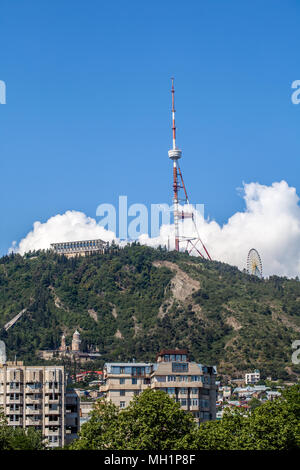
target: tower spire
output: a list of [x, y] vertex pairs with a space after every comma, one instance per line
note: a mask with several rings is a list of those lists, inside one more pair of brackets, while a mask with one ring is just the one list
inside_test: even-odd
[[[173, 142], [172, 149], [168, 151], [168, 156], [173, 162], [173, 210], [175, 234], [175, 250], [179, 252], [179, 244], [184, 241], [187, 243], [186, 250], [191, 246], [189, 253], [191, 253], [194, 249], [202, 258], [206, 257], [201, 252], [196, 245], [200, 242], [208, 258], [211, 259], [211, 258], [205, 246], [200, 238], [194, 218], [193, 211], [186, 212], [182, 210], [179, 211], [179, 196], [178, 196], [180, 189], [184, 189], [185, 199], [183, 199], [188, 206], [190, 206], [186, 189], [183, 179], [182, 173], [180, 169], [178, 160], [181, 158], [182, 154], [181, 150], [176, 145], [176, 136], [175, 113], [175, 98], [174, 77], [172, 77], [172, 86], [171, 90], [172, 96], [172, 132]], [[192, 219], [196, 232], [196, 236], [179, 236], [179, 221], [187, 218]]]
[[175, 237], [175, 250], [179, 252], [179, 225], [178, 204], [178, 188], [179, 190], [178, 182], [178, 178], [177, 161], [181, 158], [182, 154], [181, 150], [176, 147], [176, 137], [175, 114], [175, 100], [174, 96], [175, 92], [174, 85], [174, 79], [172, 76], [172, 86], [171, 90], [172, 96], [172, 125], [173, 143], [173, 147], [168, 153], [169, 157], [173, 162], [173, 201], [174, 215]]
[[172, 123], [173, 141], [173, 150], [177, 149], [176, 148], [176, 135], [175, 116], [175, 98], [174, 93], [175, 95], [174, 82], [174, 77], [171, 78], [172, 82], [172, 87], [171, 91], [172, 95]]

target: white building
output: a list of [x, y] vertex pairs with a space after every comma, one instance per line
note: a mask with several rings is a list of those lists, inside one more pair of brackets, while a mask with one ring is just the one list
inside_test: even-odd
[[260, 374], [259, 370], [255, 370], [254, 372], [250, 373], [246, 373], [245, 376], [245, 381], [246, 385], [250, 384], [254, 384], [260, 381]]
[[22, 362], [8, 362], [5, 364], [0, 363], [0, 407], [4, 412], [8, 419], [8, 424], [15, 427], [32, 428], [41, 431], [43, 435], [48, 442], [49, 447], [61, 447], [70, 442], [77, 437], [79, 429], [79, 401], [77, 395], [72, 391], [66, 391], [66, 384], [65, 375], [63, 366], [24, 366]]

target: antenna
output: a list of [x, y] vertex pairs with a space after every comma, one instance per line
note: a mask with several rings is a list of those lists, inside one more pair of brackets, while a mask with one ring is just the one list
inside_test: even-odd
[[[205, 254], [210, 260], [211, 258], [206, 248], [199, 235], [195, 221], [193, 212], [189, 212], [179, 211], [178, 201], [179, 202], [178, 194], [180, 189], [184, 190], [185, 199], [179, 199], [189, 206], [190, 205], [186, 188], [178, 161], [182, 156], [181, 150], [177, 148], [176, 143], [175, 107], [175, 96], [174, 77], [171, 77], [172, 85], [171, 89], [172, 97], [172, 139], [173, 137], [172, 149], [168, 151], [168, 156], [173, 162], [173, 208], [175, 232], [175, 250], [179, 252], [179, 245], [181, 241], [186, 242], [186, 250], [190, 248], [188, 252], [189, 254], [194, 250], [203, 258], [205, 258]], [[192, 219], [196, 233], [196, 237], [187, 237], [179, 235], [179, 219], [183, 220], [187, 218]], [[198, 242], [200, 242], [205, 253], [204, 255], [196, 246]], [[169, 247], [169, 238], [168, 240], [168, 249]], [[179, 178], [181, 183], [179, 185]]]
[[174, 77], [171, 78], [172, 82], [172, 87], [171, 91], [172, 95], [172, 122], [173, 140], [173, 150], [177, 149], [176, 148], [176, 135], [175, 116], [175, 96], [174, 81]]
[[173, 162], [173, 192], [174, 214], [175, 236], [175, 250], [179, 252], [179, 227], [178, 204], [178, 180], [177, 161], [181, 158], [182, 154], [181, 150], [176, 147], [176, 137], [175, 114], [175, 97], [174, 78], [171, 78], [172, 82], [172, 86], [171, 90], [172, 96], [172, 125], [173, 143], [173, 147], [168, 153], [169, 157]]

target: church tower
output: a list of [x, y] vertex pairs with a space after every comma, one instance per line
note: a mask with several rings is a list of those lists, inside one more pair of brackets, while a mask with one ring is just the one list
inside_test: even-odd
[[80, 333], [76, 330], [73, 335], [72, 342], [72, 351], [80, 351], [80, 344], [81, 342], [80, 337]]

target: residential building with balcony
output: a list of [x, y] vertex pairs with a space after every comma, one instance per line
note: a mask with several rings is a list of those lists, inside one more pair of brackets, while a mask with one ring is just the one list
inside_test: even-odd
[[163, 391], [174, 398], [176, 402], [180, 403], [181, 408], [192, 413], [197, 423], [216, 419], [216, 386], [215, 382], [216, 368], [211, 366], [207, 366], [190, 361], [186, 350], [163, 350], [157, 355], [155, 363], [108, 363], [104, 365], [104, 376], [105, 384], [100, 387], [100, 391], [104, 393], [107, 400], [110, 400], [121, 409], [126, 408], [134, 396], [139, 394], [147, 388]]
[[43, 435], [48, 442], [49, 447], [62, 447], [78, 435], [79, 427], [79, 401], [77, 395], [66, 390], [66, 380], [63, 366], [24, 366], [22, 362], [8, 362], [5, 364], [0, 364], [0, 405], [8, 419], [8, 424], [15, 427], [19, 426], [24, 428], [31, 427], [41, 431]]

